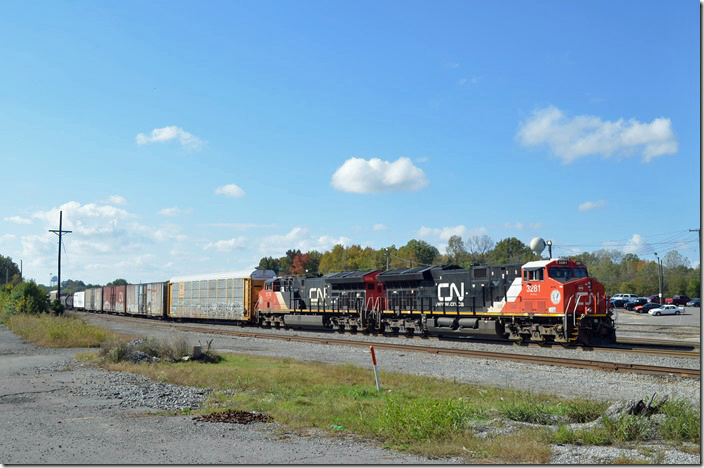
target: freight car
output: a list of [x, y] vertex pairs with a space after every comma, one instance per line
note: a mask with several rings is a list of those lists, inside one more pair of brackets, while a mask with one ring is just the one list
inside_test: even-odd
[[534, 340], [546, 342], [609, 344], [615, 342], [615, 330], [603, 284], [589, 277], [585, 266], [578, 261], [562, 259], [552, 259], [529, 262], [523, 265], [478, 266], [466, 269], [455, 266], [442, 266], [336, 273], [317, 278], [286, 277], [268, 281], [257, 302], [258, 323], [264, 326], [311, 327], [336, 330], [451, 336], [490, 336], [507, 338], [518, 341]]
[[610, 344], [615, 342], [615, 329], [603, 285], [589, 276], [586, 267], [576, 260], [551, 259], [518, 264], [462, 268], [455, 266], [441, 266], [341, 272], [315, 277], [283, 277], [263, 279], [258, 271], [249, 278], [228, 274], [177, 277], [167, 282], [87, 289], [84, 293], [83, 308], [88, 311], [177, 319], [220, 320], [244, 325], [312, 328], [342, 331], [419, 335], [500, 337], [514, 340], [590, 344]]

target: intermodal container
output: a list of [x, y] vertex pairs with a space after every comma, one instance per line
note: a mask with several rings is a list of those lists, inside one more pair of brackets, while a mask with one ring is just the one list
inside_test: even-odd
[[188, 318], [245, 321], [253, 321], [255, 317], [254, 310], [259, 291], [263, 288], [265, 281], [226, 275], [198, 276], [173, 278], [169, 284], [169, 316], [176, 318]]

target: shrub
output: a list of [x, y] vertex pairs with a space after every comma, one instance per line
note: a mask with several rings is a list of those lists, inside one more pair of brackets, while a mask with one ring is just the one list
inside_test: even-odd
[[3, 311], [4, 320], [7, 320], [11, 315], [23, 313], [28, 314], [39, 314], [48, 310], [49, 306], [49, 302], [47, 297], [44, 293], [33, 280], [21, 283], [15, 286], [10, 293], [4, 304]]

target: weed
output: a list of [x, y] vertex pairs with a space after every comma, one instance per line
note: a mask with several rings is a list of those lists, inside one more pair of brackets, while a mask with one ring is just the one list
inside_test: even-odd
[[499, 411], [501, 415], [511, 420], [530, 423], [547, 425], [552, 423], [554, 419], [551, 414], [555, 411], [547, 404], [535, 402], [512, 402], [500, 406]]
[[673, 400], [665, 403], [659, 411], [666, 416], [660, 427], [660, 432], [661, 436], [667, 439], [678, 441], [698, 442], [701, 436], [700, 417], [700, 413], [699, 409], [690, 403], [682, 400]]
[[71, 348], [82, 347], [96, 347], [117, 336], [105, 328], [90, 325], [80, 318], [65, 316], [55, 316], [47, 314], [32, 315], [24, 314], [17, 314], [9, 317], [7, 321], [8, 327], [19, 336], [41, 346], [56, 348], [65, 347]]
[[569, 401], [558, 406], [558, 413], [567, 417], [570, 422], [577, 423], [584, 423], [594, 421], [600, 416], [607, 407], [609, 403], [578, 399], [580, 400]]
[[645, 417], [623, 414], [619, 416], [612, 418], [604, 416], [603, 421], [603, 425], [612, 440], [620, 442], [635, 441], [640, 441], [650, 439], [654, 434], [654, 425], [650, 419]]

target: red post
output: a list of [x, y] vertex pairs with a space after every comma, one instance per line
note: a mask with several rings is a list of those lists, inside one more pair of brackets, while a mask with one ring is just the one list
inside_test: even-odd
[[377, 365], [377, 363], [375, 355], [374, 346], [372, 346], [374, 345], [370, 346], [370, 349], [372, 360], [373, 365]]

